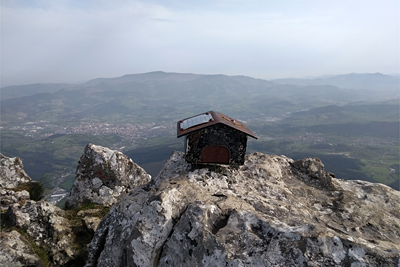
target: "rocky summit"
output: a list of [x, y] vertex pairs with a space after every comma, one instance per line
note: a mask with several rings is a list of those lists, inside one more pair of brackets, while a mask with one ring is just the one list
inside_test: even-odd
[[128, 157], [120, 152], [109, 149], [105, 147], [88, 144], [85, 149], [81, 157], [76, 170], [76, 178], [72, 188], [70, 196], [67, 198], [66, 205], [69, 209], [78, 207], [81, 204], [90, 202], [107, 206], [111, 206], [117, 202], [128, 191], [138, 186], [149, 182], [151, 178], [145, 171]]
[[18, 186], [35, 183], [24, 171], [21, 159], [17, 158], [9, 158], [0, 154], [1, 156], [0, 179], [1, 213], [1, 222], [2, 230], [0, 233], [0, 266], [44, 266], [42, 261], [32, 247], [30, 241], [38, 247], [46, 248], [47, 252], [52, 259], [53, 266], [62, 266], [72, 261], [77, 254], [74, 247], [71, 226], [64, 215], [65, 211], [45, 201], [34, 201], [30, 199], [30, 195], [28, 191], [18, 189]]
[[[311, 157], [296, 161], [287, 157], [254, 153], [247, 155], [243, 166], [237, 167], [222, 165], [193, 166], [187, 163], [183, 152], [173, 152], [158, 176], [152, 178], [140, 167], [122, 153], [103, 147], [89, 144], [85, 149], [76, 169], [76, 179], [67, 203], [67, 210], [62, 210], [44, 201], [30, 201], [28, 192], [2, 189], [2, 195], [8, 195], [9, 201], [1, 204], [8, 210], [0, 215], [6, 219], [7, 225], [2, 224], [0, 236], [0, 265], [11, 266], [130, 266], [134, 267], [163, 266], [224, 266], [231, 267], [254, 266], [400, 266], [400, 193], [384, 185], [360, 181], [344, 181], [325, 171], [323, 163], [317, 158]], [[2, 163], [0, 184], [13, 184], [14, 179], [21, 179], [16, 170], [15, 178], [3, 177], [3, 173], [9, 173], [16, 168]]]
[[245, 164], [238, 168], [217, 165], [200, 168], [194, 168], [186, 163], [182, 152], [174, 152], [158, 176], [149, 183], [132, 190], [121, 199], [102, 220], [91, 243], [85, 267], [97, 266], [230, 266], [400, 266], [400, 193], [384, 185], [360, 181], [345, 181], [334, 178], [332, 174], [325, 172], [323, 163], [318, 158], [307, 158], [297, 161], [286, 157], [256, 153], [247, 155]]
[[0, 153], [0, 188], [14, 188], [20, 184], [25, 183], [31, 182], [33, 180], [25, 173], [21, 159], [17, 157], [11, 158], [5, 156]]

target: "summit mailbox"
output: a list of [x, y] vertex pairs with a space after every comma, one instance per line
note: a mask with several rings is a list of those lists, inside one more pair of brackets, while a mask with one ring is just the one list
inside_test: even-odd
[[177, 122], [177, 138], [185, 136], [185, 158], [188, 163], [197, 164], [218, 164], [243, 165], [247, 144], [247, 136], [257, 139], [254, 133], [244, 124], [234, 119], [215, 111], [210, 111], [198, 115], [181, 120]]

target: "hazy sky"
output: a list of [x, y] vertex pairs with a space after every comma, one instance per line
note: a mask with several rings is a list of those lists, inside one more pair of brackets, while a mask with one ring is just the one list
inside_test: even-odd
[[180, 0], [151, 1], [109, 0], [1, 0], [1, 86], [42, 82], [79, 82], [99, 77], [114, 77], [130, 74], [157, 71], [210, 74], [246, 75], [258, 78], [271, 79], [275, 78], [313, 76], [331, 74], [379, 72], [384, 73], [399, 73], [399, 0], [278, 0], [232, 0], [228, 1], [208, 0], [202, 1]]

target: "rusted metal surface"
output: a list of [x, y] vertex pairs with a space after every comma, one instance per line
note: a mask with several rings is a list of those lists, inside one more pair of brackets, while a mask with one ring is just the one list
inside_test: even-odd
[[[177, 138], [199, 130], [217, 124], [223, 124], [244, 133], [249, 136], [253, 138], [258, 139], [254, 133], [245, 125], [239, 121], [229, 117], [225, 115], [215, 111], [209, 111], [183, 120], [177, 121]], [[195, 119], [192, 124], [188, 123], [185, 123], [185, 121], [188, 122], [192, 119], [194, 119], [197, 117], [202, 118], [209, 118], [209, 114], [213, 118], [207, 122], [195, 124]], [[187, 125], [193, 125], [186, 128]], [[204, 115], [207, 117], [200, 116]]]
[[[215, 163], [220, 164], [239, 165], [243, 165], [247, 146], [247, 134], [236, 130], [224, 124], [220, 123], [209, 127], [204, 127], [186, 134], [185, 151], [185, 157], [187, 162], [194, 164]], [[215, 157], [219, 158], [219, 156], [202, 156], [205, 149], [205, 154], [209, 154], [213, 152], [206, 148], [209, 146], [221, 146], [225, 147], [229, 150], [228, 163], [225, 161], [212, 159], [211, 157]], [[204, 157], [206, 157], [208, 162], [204, 162]], [[218, 149], [214, 152], [220, 152]]]
[[212, 163], [229, 164], [229, 150], [227, 147], [223, 146], [211, 145], [207, 145], [203, 150], [201, 156], [201, 162], [204, 163]]

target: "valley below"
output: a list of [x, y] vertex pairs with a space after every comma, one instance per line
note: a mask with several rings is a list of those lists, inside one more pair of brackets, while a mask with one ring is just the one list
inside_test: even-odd
[[[334, 173], [337, 178], [348, 180], [363, 180], [382, 183], [399, 190], [399, 108], [398, 77], [379, 74], [355, 74], [339, 77], [342, 84], [336, 84], [334, 79], [315, 81], [302, 80], [297, 86], [292, 80], [278, 81], [266, 81], [243, 76], [207, 75], [155, 72], [143, 74], [127, 75], [118, 78], [96, 79], [80, 85], [13, 86], [1, 88], [1, 153], [9, 157], [20, 157], [29, 176], [42, 182], [48, 189], [48, 195], [66, 194], [70, 189], [75, 178], [75, 169], [85, 146], [90, 143], [121, 151], [142, 167], [152, 176], [157, 175], [166, 160], [174, 150], [184, 151], [184, 138], [176, 139], [176, 121], [210, 110], [218, 111], [243, 122], [258, 136], [258, 140], [249, 139], [247, 153], [257, 151], [268, 154], [284, 155], [295, 160], [307, 157], [319, 157], [325, 165], [326, 171]], [[354, 87], [355, 79], [362, 87]], [[358, 81], [366, 81], [364, 85]]]

